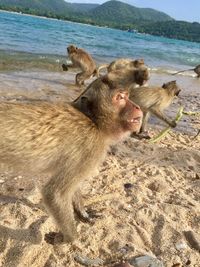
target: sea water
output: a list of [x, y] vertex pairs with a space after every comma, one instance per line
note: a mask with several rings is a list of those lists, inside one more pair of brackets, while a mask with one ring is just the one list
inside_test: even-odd
[[98, 63], [106, 63], [121, 57], [126, 58], [143, 58], [146, 64], [156, 71], [161, 72], [167, 72], [190, 68], [200, 64], [200, 43], [172, 39], [144, 34], [128, 32], [104, 27], [99, 27], [60, 20], [46, 18], [9, 12], [0, 11], [0, 70], [15, 66], [22, 69], [36, 67], [50, 68], [66, 61], [66, 46], [73, 44], [86, 50], [91, 54]]

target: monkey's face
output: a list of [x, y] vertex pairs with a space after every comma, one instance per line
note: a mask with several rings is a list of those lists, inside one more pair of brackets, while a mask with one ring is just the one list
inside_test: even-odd
[[116, 114], [118, 114], [119, 123], [121, 127], [122, 127], [124, 132], [139, 132], [141, 126], [143, 115], [143, 114], [139, 106], [133, 102], [129, 99], [129, 95], [127, 91], [124, 91], [120, 92], [116, 92], [112, 98], [112, 102], [116, 111]]

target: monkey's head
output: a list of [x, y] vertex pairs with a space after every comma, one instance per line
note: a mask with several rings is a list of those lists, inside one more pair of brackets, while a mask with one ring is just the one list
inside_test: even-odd
[[139, 59], [135, 60], [131, 62], [133, 66], [133, 67], [137, 68], [141, 68], [139, 67], [144, 66], [144, 59]]
[[134, 73], [135, 79], [135, 83], [136, 83], [141, 86], [142, 86], [149, 80], [150, 76], [150, 74], [148, 69], [147, 67], [141, 68], [143, 67], [136, 69]]
[[171, 82], [165, 83], [163, 84], [162, 87], [163, 88], [167, 90], [168, 90], [169, 93], [175, 96], [178, 96], [181, 90], [177, 84], [175, 79], [174, 81], [169, 81]]
[[105, 75], [91, 83], [88, 88], [71, 104], [85, 114], [88, 117], [96, 124], [97, 128], [104, 132], [108, 136], [110, 136], [113, 140], [120, 139], [132, 132], [137, 132], [140, 130], [143, 114], [139, 106], [129, 100], [129, 95], [128, 90], [118, 87], [115, 83], [108, 79], [107, 75]]
[[72, 45], [71, 45], [67, 47], [67, 50], [68, 54], [76, 53], [78, 49], [76, 46]]

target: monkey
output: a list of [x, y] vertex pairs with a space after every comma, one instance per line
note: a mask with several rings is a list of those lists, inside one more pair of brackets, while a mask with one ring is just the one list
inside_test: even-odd
[[[135, 60], [127, 59], [122, 58], [114, 61], [107, 65], [100, 66], [97, 70], [99, 76], [99, 73], [100, 69], [106, 67], [108, 73], [109, 79], [119, 81], [123, 81], [124, 86], [127, 86], [127, 84], [134, 85], [134, 87], [139, 86], [137, 85], [142, 86], [146, 84], [150, 77], [150, 73], [148, 67], [144, 64], [144, 60], [143, 59], [139, 59]], [[124, 75], [124, 79], [122, 78]], [[116, 78], [113, 77], [115, 76]]]
[[127, 69], [134, 68], [138, 68], [144, 66], [145, 66], [144, 61], [143, 59], [138, 59], [134, 60], [126, 58], [121, 58], [114, 61], [113, 61], [109, 64], [102, 65], [98, 67], [97, 71], [99, 72], [102, 69], [106, 68], [107, 70], [107, 72], [109, 72], [117, 70], [121, 70], [125, 68], [129, 68]]
[[70, 64], [63, 64], [62, 67], [64, 71], [67, 71], [69, 67], [70, 68], [80, 68], [81, 70], [81, 72], [76, 75], [75, 81], [78, 86], [84, 85], [85, 80], [89, 79], [94, 76], [97, 76], [97, 70], [95, 61], [93, 59], [89, 53], [84, 50], [73, 45], [71, 45], [67, 47], [68, 56], [72, 62], [71, 66]]
[[142, 86], [146, 85], [147, 82], [149, 78], [149, 72], [147, 68], [146, 67], [144, 68], [134, 68], [119, 70], [112, 71], [107, 74], [108, 79], [123, 87], [129, 88], [127, 87], [131, 86], [130, 87]]
[[82, 201], [79, 189], [85, 178], [90, 177], [103, 161], [110, 146], [134, 132], [138, 132], [141, 126], [142, 116], [142, 112], [138, 105], [129, 100], [128, 89], [116, 86], [106, 77], [101, 77], [92, 82], [78, 98], [69, 103], [57, 103], [41, 101], [37, 102], [24, 102], [18, 103], [4, 102], [0, 102], [0, 161], [11, 165], [11, 167], [22, 170], [26, 169], [31, 173], [50, 173], [51, 177], [41, 189], [42, 197], [45, 206], [56, 222], [61, 232], [56, 235], [50, 236], [52, 244], [59, 242], [73, 242], [77, 237], [75, 212], [80, 215], [86, 220], [90, 217], [82, 205]]
[[197, 74], [197, 78], [200, 78], [200, 65], [198, 65], [194, 68], [193, 68], [185, 70], [179, 71], [175, 73], [171, 74], [173, 75], [177, 75], [175, 74], [181, 73], [187, 71], [193, 71]]
[[162, 87], [147, 87], [133, 88], [133, 87], [129, 89], [130, 97], [131, 101], [132, 100], [134, 99], [134, 103], [138, 104], [142, 110], [143, 112], [143, 118], [142, 125], [140, 131], [141, 134], [144, 134], [144, 137], [149, 138], [148, 132], [146, 130], [146, 125], [148, 121], [150, 113], [151, 114], [152, 114], [166, 123], [170, 126], [172, 127], [176, 127], [176, 122], [172, 120], [172, 121], [165, 115], [163, 113], [164, 109], [165, 109], [170, 105], [173, 100], [175, 96], [178, 96], [181, 90], [178, 86], [177, 87], [176, 81], [171, 81], [163, 84]]
[[112, 62], [108, 65], [107, 70], [109, 72], [117, 70], [121, 70], [125, 68], [127, 69], [136, 68], [144, 67], [145, 66], [144, 61], [143, 59], [138, 59], [134, 60], [122, 58], [117, 60], [116, 60]]

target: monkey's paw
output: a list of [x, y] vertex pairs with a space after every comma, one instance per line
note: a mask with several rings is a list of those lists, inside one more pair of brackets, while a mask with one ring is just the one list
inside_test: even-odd
[[94, 224], [96, 219], [99, 218], [100, 218], [103, 216], [99, 214], [94, 210], [90, 209], [86, 211], [87, 210], [85, 210], [81, 212], [77, 213], [77, 215], [81, 221], [85, 223]]
[[68, 71], [68, 68], [66, 64], [62, 64], [62, 67], [63, 71]]
[[64, 237], [62, 233], [60, 232], [50, 232], [46, 234], [45, 235], [44, 240], [48, 243], [52, 245], [59, 244], [64, 242]]
[[131, 137], [141, 140], [139, 139], [151, 139], [151, 135], [150, 135], [149, 131], [142, 131], [144, 132], [137, 133], [133, 133], [132, 132]]

